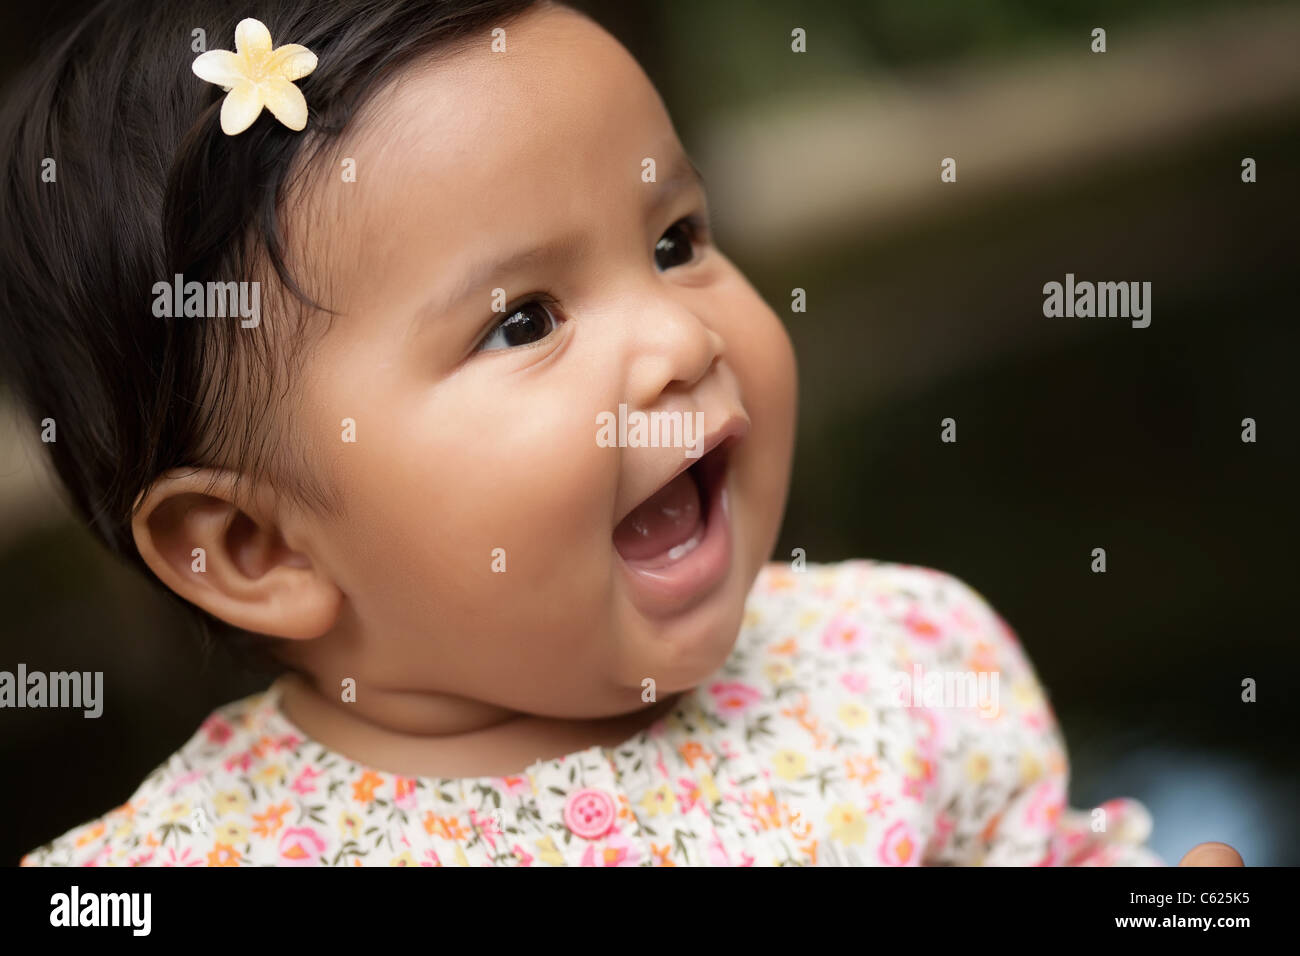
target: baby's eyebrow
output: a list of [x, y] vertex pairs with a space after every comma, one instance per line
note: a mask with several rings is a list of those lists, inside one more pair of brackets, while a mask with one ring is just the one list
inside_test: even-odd
[[[580, 257], [590, 248], [592, 241], [589, 236], [577, 232], [560, 235], [539, 246], [524, 248], [502, 258], [494, 257], [479, 261], [465, 269], [463, 277], [446, 296], [427, 303], [418, 309], [411, 324], [412, 333], [419, 330], [428, 321], [450, 310], [476, 290], [483, 288], [495, 277], [505, 276], [526, 268], [558, 263]], [[697, 167], [685, 153], [679, 152], [667, 175], [651, 184], [651, 192], [646, 204], [647, 215], [653, 217], [680, 194], [694, 188], [704, 191], [704, 179]]]
[[659, 211], [668, 204], [680, 193], [696, 187], [702, 192], [706, 190], [703, 176], [694, 163], [685, 153], [678, 153], [675, 161], [670, 168], [667, 176], [653, 184], [653, 191], [647, 207], [652, 214]]
[[494, 257], [482, 260], [466, 269], [463, 277], [445, 297], [439, 297], [420, 307], [412, 318], [411, 331], [416, 332], [430, 321], [449, 311], [475, 291], [485, 287], [496, 277], [504, 276], [532, 266], [558, 263], [582, 256], [591, 245], [591, 239], [583, 233], [571, 233], [559, 236], [540, 246], [526, 248], [510, 254], [504, 258]]

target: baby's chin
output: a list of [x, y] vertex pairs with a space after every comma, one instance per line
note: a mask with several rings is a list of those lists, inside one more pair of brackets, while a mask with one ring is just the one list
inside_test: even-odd
[[707, 601], [699, 603], [683, 614], [669, 618], [647, 618], [633, 612], [637, 620], [625, 631], [627, 659], [636, 662], [621, 676], [620, 685], [630, 685], [640, 691], [652, 687], [658, 696], [687, 691], [714, 676], [730, 656], [739, 637], [747, 595], [757, 573], [757, 568], [748, 557], [742, 562], [732, 561], [725, 579]]

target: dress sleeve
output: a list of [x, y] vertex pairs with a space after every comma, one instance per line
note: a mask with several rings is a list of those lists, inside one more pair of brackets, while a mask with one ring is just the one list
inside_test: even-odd
[[23, 856], [19, 862], [20, 867], [39, 867], [62, 866], [84, 867], [121, 865], [126, 862], [125, 847], [135, 832], [128, 805], [124, 805], [100, 818], [80, 825]]
[[1068, 806], [1068, 764], [1064, 740], [1046, 694], [1016, 635], [976, 590], [958, 579], [938, 572], [932, 615], [943, 638], [924, 657], [929, 667], [985, 674], [992, 706], [926, 709], [936, 776], [934, 836], [926, 847], [924, 862], [933, 865], [1038, 866], [1162, 866], [1164, 862], [1144, 844], [1151, 832], [1152, 820], [1142, 804], [1130, 799], [1114, 799], [1088, 810]]

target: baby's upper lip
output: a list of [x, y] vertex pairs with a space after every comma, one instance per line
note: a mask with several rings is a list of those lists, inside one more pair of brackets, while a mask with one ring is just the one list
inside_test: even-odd
[[747, 434], [750, 428], [750, 419], [741, 411], [733, 411], [727, 417], [723, 424], [704, 439], [701, 446], [701, 453], [697, 458], [686, 457], [674, 470], [642, 496], [630, 507], [620, 514], [615, 522], [615, 528], [635, 509], [726, 441], [738, 442]]

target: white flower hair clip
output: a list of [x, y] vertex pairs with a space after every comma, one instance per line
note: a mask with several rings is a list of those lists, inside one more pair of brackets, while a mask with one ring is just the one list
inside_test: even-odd
[[308, 113], [305, 97], [293, 81], [309, 75], [317, 65], [317, 56], [301, 44], [289, 44], [273, 49], [269, 29], [255, 17], [240, 20], [235, 31], [236, 52], [217, 50], [205, 51], [193, 61], [192, 70], [202, 80], [219, 85], [227, 91], [220, 113], [221, 128], [227, 135], [235, 135], [244, 131], [258, 118], [264, 106], [288, 128], [299, 132], [305, 127]]

